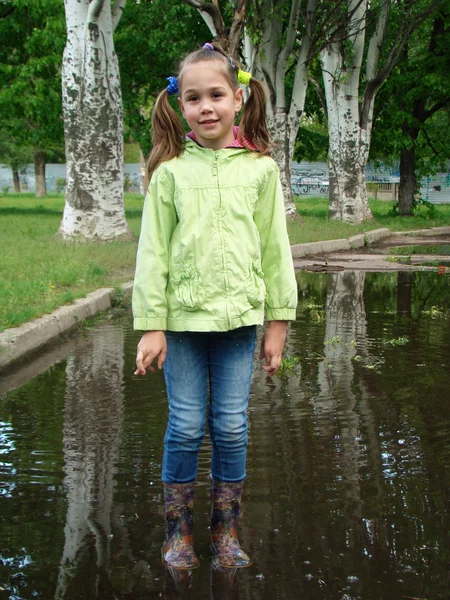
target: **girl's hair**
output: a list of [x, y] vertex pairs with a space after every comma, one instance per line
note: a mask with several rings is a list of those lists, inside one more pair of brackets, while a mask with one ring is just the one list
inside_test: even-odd
[[[180, 119], [168, 102], [168, 92], [165, 88], [157, 97], [152, 114], [152, 139], [153, 147], [147, 162], [145, 187], [147, 187], [153, 172], [161, 163], [180, 155], [184, 147], [185, 139], [184, 129]], [[249, 150], [253, 150], [246, 142], [245, 138], [255, 146], [261, 155], [267, 155], [270, 151], [270, 140], [266, 122], [266, 95], [262, 83], [252, 77], [250, 81], [250, 94], [244, 105], [238, 131], [238, 138], [240, 143]], [[214, 50], [202, 48], [189, 54], [180, 64], [178, 82], [180, 88], [184, 69], [193, 63], [212, 61], [221, 61], [225, 68], [225, 74], [233, 91], [237, 89], [239, 84], [237, 78], [239, 67], [224, 51], [218, 43], [212, 42]]]

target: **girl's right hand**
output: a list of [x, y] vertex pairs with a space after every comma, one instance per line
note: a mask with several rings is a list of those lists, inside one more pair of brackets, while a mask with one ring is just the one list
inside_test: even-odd
[[165, 361], [167, 352], [167, 343], [164, 331], [147, 331], [142, 337], [137, 347], [137, 351], [136, 364], [137, 368], [134, 374], [137, 375], [145, 375], [147, 371], [155, 372], [155, 368], [151, 365], [156, 357], [158, 369], [161, 369]]

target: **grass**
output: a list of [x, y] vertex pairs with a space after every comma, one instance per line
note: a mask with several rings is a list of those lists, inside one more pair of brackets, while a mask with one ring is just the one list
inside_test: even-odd
[[386, 227], [396, 231], [401, 231], [441, 226], [450, 226], [450, 205], [435, 205], [434, 216], [429, 218], [428, 211], [424, 210], [421, 215], [412, 217], [394, 217], [387, 214], [392, 210], [393, 202], [376, 200], [369, 201], [374, 220], [360, 225], [352, 225], [336, 221], [328, 221], [328, 200], [321, 198], [296, 198], [296, 204], [297, 210], [301, 216], [303, 223], [288, 223], [289, 236], [292, 244], [344, 238], [378, 228]]
[[[67, 244], [55, 237], [60, 224], [64, 202], [63, 196], [54, 194], [37, 200], [31, 194], [11, 195], [0, 197], [0, 237], [2, 241], [2, 250], [0, 254], [0, 331], [15, 326], [52, 311], [62, 305], [70, 303], [101, 287], [114, 287], [132, 278], [136, 251], [136, 241], [83, 244]], [[128, 215], [127, 220], [132, 233], [138, 236], [140, 225], [140, 212], [143, 198], [127, 197]]]
[[394, 247], [390, 248], [390, 253], [393, 255], [403, 255], [423, 254], [450, 255], [450, 244], [444, 244], [440, 245], [419, 245], [415, 246], [413, 245]]
[[[2, 245], [0, 256], [0, 331], [15, 326], [52, 311], [59, 306], [69, 303], [100, 287], [115, 287], [133, 277], [137, 239], [139, 232], [143, 197], [136, 194], [125, 194], [126, 215], [130, 229], [136, 236], [136, 240], [128, 242], [92, 243], [88, 244], [66, 244], [55, 236], [60, 224], [64, 205], [64, 197], [60, 194], [50, 194], [46, 197], [37, 199], [31, 193], [0, 195], [0, 237]], [[328, 221], [328, 203], [322, 199], [302, 199], [295, 203], [302, 218], [302, 223], [289, 224], [291, 243], [297, 243], [346, 237], [378, 227], [390, 227], [396, 230], [445, 225], [450, 225], [450, 206], [439, 206], [433, 219], [428, 220], [423, 217], [396, 218], [386, 215], [393, 205], [388, 202], [370, 202], [375, 219], [373, 223], [355, 226]]]

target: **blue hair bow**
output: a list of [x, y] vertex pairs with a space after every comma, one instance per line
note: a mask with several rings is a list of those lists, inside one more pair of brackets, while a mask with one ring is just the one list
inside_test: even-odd
[[166, 79], [169, 81], [169, 85], [167, 87], [167, 91], [169, 95], [176, 94], [179, 92], [177, 77], [171, 76]]

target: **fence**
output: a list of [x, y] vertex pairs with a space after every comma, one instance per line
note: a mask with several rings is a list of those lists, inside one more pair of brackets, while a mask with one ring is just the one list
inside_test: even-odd
[[[329, 172], [327, 162], [305, 162], [297, 163], [293, 162], [291, 180], [292, 191], [295, 195], [328, 197], [329, 184], [328, 177]], [[377, 198], [382, 199], [397, 199], [398, 195], [399, 171], [399, 163], [388, 165], [381, 162], [371, 162], [367, 165], [366, 174], [367, 183], [378, 183]], [[446, 171], [423, 179], [420, 191], [421, 197], [432, 203], [450, 203], [450, 160]], [[66, 177], [65, 164], [46, 164], [46, 182], [48, 191], [56, 191], [58, 180], [60, 184]], [[126, 191], [140, 192], [140, 164], [124, 164], [124, 178]], [[22, 190], [35, 191], [34, 165], [29, 165], [21, 169], [20, 176]], [[0, 192], [4, 193], [13, 190], [12, 172], [9, 167], [0, 165]]]

